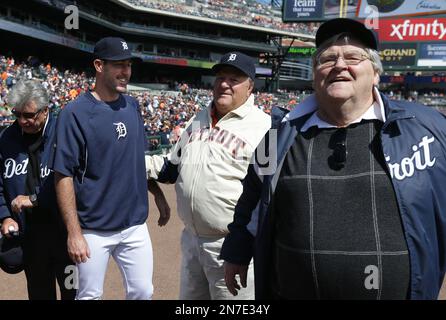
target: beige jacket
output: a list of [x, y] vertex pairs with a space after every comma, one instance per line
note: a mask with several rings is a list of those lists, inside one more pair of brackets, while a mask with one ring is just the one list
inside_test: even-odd
[[[199, 112], [188, 124], [180, 139], [168, 156], [171, 162], [178, 165], [178, 177], [176, 181], [177, 209], [180, 217], [189, 231], [197, 235], [207, 237], [223, 237], [228, 233], [227, 225], [232, 221], [235, 206], [242, 192], [242, 184], [241, 180], [245, 177], [253, 152], [271, 125], [271, 120], [269, 116], [254, 106], [254, 98], [252, 94], [243, 105], [227, 114], [213, 128], [210, 113], [210, 107]], [[164, 163], [163, 156], [153, 155], [155, 156], [146, 156], [146, 165], [148, 177], [156, 179]]]

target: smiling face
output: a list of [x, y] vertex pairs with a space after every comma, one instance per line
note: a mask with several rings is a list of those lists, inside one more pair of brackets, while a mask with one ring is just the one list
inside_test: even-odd
[[[379, 75], [374, 69], [372, 63], [366, 56], [368, 56], [363, 45], [354, 41], [350, 41], [348, 45], [342, 40], [330, 46], [319, 55], [319, 59], [314, 68], [314, 75], [313, 84], [316, 96], [320, 106], [328, 106], [334, 103], [338, 104], [347, 102], [358, 103], [363, 103], [373, 98], [373, 87], [379, 83]], [[324, 66], [325, 57], [334, 57], [339, 57], [334, 65], [328, 67]], [[360, 61], [356, 61], [356, 65], [348, 65], [345, 60], [350, 61], [356, 57], [362, 57]]]
[[249, 97], [253, 89], [253, 84], [247, 75], [234, 67], [224, 66], [217, 72], [213, 90], [214, 100], [214, 104], [219, 115], [222, 116], [244, 104]]
[[94, 63], [96, 70], [97, 85], [104, 89], [108, 95], [117, 97], [119, 93], [125, 93], [127, 90], [127, 85], [129, 82], [131, 75], [131, 68], [132, 64], [131, 60], [107, 61], [96, 59]]

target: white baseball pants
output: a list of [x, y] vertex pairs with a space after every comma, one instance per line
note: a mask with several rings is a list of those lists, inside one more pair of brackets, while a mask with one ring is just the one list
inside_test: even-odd
[[[247, 287], [240, 289], [237, 296], [233, 296], [227, 289], [224, 278], [224, 261], [219, 259], [220, 252], [224, 239], [223, 237], [215, 238], [199, 237], [184, 228], [181, 238], [182, 256], [181, 269], [180, 292], [179, 299], [184, 300], [254, 300], [254, 280], [253, 265], [251, 261], [248, 271], [247, 278]], [[240, 283], [239, 274], [236, 280]]]
[[147, 226], [144, 222], [144, 224], [131, 227], [121, 231], [104, 232], [91, 230], [86, 229], [82, 231], [90, 249], [90, 258], [84, 263], [77, 264], [79, 281], [79, 287], [76, 298], [78, 300], [102, 299], [104, 280], [110, 256], [112, 256], [120, 269], [123, 279], [127, 300], [151, 300], [153, 292], [152, 278], [153, 268], [153, 257], [152, 246]]

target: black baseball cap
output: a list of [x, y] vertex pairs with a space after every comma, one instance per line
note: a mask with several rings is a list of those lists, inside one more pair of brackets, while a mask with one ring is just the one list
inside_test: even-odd
[[212, 69], [216, 74], [223, 66], [231, 66], [241, 71], [253, 80], [255, 79], [256, 71], [253, 59], [250, 57], [240, 52], [229, 52], [222, 56], [219, 63], [215, 64]]
[[21, 245], [21, 239], [18, 237], [14, 237], [10, 238], [2, 237], [0, 240], [0, 268], [7, 273], [12, 274], [16, 274], [24, 270], [23, 257], [23, 253]]
[[132, 56], [131, 51], [127, 43], [124, 39], [117, 37], [106, 37], [99, 40], [95, 45], [93, 53], [95, 59], [107, 60], [116, 61], [134, 59], [139, 59]]
[[369, 48], [376, 50], [378, 49], [378, 41], [376, 33], [372, 30], [366, 27], [363, 23], [356, 20], [351, 19], [347, 18], [336, 18], [326, 22], [321, 25], [317, 31], [315, 41], [316, 39], [316, 47], [318, 47], [325, 41], [338, 34], [344, 33], [348, 33], [352, 34], [355, 38]]

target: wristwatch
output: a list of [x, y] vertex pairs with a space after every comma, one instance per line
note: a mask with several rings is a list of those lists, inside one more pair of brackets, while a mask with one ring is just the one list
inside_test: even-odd
[[36, 194], [32, 194], [28, 196], [30, 197], [29, 198], [33, 206], [34, 207], [38, 206], [37, 197], [37, 195]]

